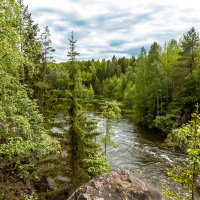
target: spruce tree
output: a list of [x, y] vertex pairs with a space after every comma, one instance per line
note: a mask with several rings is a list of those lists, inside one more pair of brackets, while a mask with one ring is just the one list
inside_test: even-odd
[[196, 57], [197, 59], [200, 44], [199, 33], [198, 34], [193, 26], [187, 33], [183, 35], [183, 38], [181, 42], [182, 52], [180, 53], [181, 55], [181, 60], [184, 64], [185, 65], [190, 69], [190, 73], [191, 72], [195, 69], [196, 63]]
[[69, 58], [70, 63], [69, 76], [70, 85], [69, 90], [70, 105], [69, 110], [69, 128], [70, 126], [69, 132], [71, 139], [71, 160], [72, 174], [72, 178], [73, 190], [79, 186], [83, 183], [87, 181], [94, 176], [95, 176], [104, 171], [108, 171], [108, 166], [104, 159], [103, 155], [100, 151], [100, 147], [95, 141], [96, 136], [100, 134], [95, 131], [95, 127], [93, 122], [87, 120], [87, 119], [83, 114], [82, 108], [78, 101], [80, 100], [79, 91], [79, 87], [82, 83], [80, 82], [79, 75], [79, 67], [76, 61], [76, 57], [80, 54], [75, 50], [76, 46], [76, 40], [74, 40], [73, 31], [69, 40], [70, 49], [67, 55]]
[[51, 45], [52, 42], [50, 38], [51, 36], [50, 31], [48, 26], [44, 27], [44, 31], [41, 35], [40, 42], [40, 47], [39, 62], [37, 66], [37, 73], [34, 77], [35, 79], [33, 84], [34, 88], [34, 98], [38, 99], [38, 104], [42, 113], [46, 119], [50, 118], [49, 107], [50, 101], [52, 101], [51, 96], [53, 96], [50, 83], [49, 82], [49, 65], [54, 61], [53, 58], [52, 54], [55, 50]]

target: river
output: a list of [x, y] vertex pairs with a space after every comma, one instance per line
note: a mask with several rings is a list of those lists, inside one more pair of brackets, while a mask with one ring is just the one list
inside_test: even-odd
[[[112, 137], [113, 141], [119, 145], [115, 148], [108, 148], [107, 155], [107, 159], [111, 165], [111, 170], [128, 170], [132, 171], [135, 175], [139, 177], [144, 181], [157, 188], [161, 190], [162, 186], [166, 186], [173, 185], [167, 181], [166, 172], [166, 168], [185, 161], [185, 155], [177, 152], [170, 149], [164, 148], [162, 144], [164, 143], [165, 137], [162, 133], [155, 129], [149, 129], [141, 126], [136, 123], [130, 118], [123, 115], [122, 117], [113, 123], [112, 128], [114, 134]], [[95, 106], [87, 113], [90, 119], [98, 121], [98, 130], [105, 133], [105, 121], [100, 118], [100, 114], [99, 110]]]

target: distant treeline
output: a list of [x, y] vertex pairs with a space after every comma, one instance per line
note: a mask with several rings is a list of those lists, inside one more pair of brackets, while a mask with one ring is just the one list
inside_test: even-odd
[[[89, 93], [91, 98], [92, 94], [103, 97], [122, 101], [133, 111], [135, 120], [150, 127], [154, 126], [159, 128], [166, 132], [170, 132], [172, 128], [179, 126], [189, 120], [191, 114], [194, 110], [195, 106], [200, 100], [200, 60], [199, 49], [200, 51], [199, 35], [193, 27], [186, 33], [182, 37], [178, 42], [173, 39], [161, 47], [156, 41], [151, 46], [148, 53], [142, 46], [140, 54], [136, 57], [128, 58], [123, 57], [118, 59], [114, 56], [111, 60], [102, 60], [76, 61], [80, 69], [80, 77], [83, 83], [83, 87], [88, 88], [90, 92]], [[52, 74], [50, 78], [55, 89], [67, 89], [66, 83], [68, 79], [68, 69], [69, 63], [52, 64], [50, 68], [51, 74]]]

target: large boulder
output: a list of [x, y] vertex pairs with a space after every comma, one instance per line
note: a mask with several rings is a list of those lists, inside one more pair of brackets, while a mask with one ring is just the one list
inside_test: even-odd
[[93, 179], [88, 183], [82, 186], [73, 193], [68, 199], [69, 200], [161, 200], [163, 196], [159, 192], [147, 185], [142, 181], [135, 177], [134, 176], [130, 171], [124, 171], [120, 172], [114, 172], [107, 174], [103, 174]]

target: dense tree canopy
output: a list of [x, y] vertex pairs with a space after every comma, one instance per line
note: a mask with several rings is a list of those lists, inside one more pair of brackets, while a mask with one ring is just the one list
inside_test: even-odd
[[[7, 0], [0, 0], [0, 124], [0, 161], [1, 179], [1, 183], [6, 187], [8, 177], [14, 177], [18, 180], [22, 178], [32, 180], [34, 174], [37, 178], [45, 166], [39, 166], [42, 162], [51, 167], [51, 159], [59, 158], [61, 152], [70, 156], [69, 166], [61, 165], [64, 173], [70, 168], [71, 190], [100, 173], [109, 171], [109, 165], [105, 160], [105, 156], [101, 151], [100, 139], [103, 135], [96, 131], [97, 123], [88, 119], [82, 105], [94, 98], [100, 98], [120, 101], [132, 112], [134, 120], [146, 126], [159, 128], [170, 136], [174, 129], [189, 121], [191, 121], [173, 134], [185, 144], [189, 158], [195, 168], [193, 175], [199, 172], [196, 168], [198, 158], [195, 148], [199, 146], [192, 147], [188, 138], [197, 140], [196, 130], [193, 126], [195, 116], [200, 117], [197, 113], [192, 115], [192, 122], [190, 119], [196, 104], [200, 102], [200, 47], [199, 34], [193, 27], [178, 41], [173, 39], [161, 46], [155, 41], [148, 52], [143, 46], [140, 52], [136, 57], [124, 58], [118, 58], [114, 55], [110, 60], [93, 60], [81, 61], [77, 60], [76, 41], [73, 34], [69, 40], [69, 50], [67, 54], [69, 61], [59, 63], [55, 63], [53, 57], [54, 49], [51, 45], [51, 35], [49, 27], [45, 27], [43, 32], [39, 36], [39, 29], [32, 19], [27, 7], [21, 1]], [[103, 136], [106, 153], [108, 142], [112, 141], [110, 135], [111, 121], [119, 115], [120, 110], [115, 102], [104, 106], [103, 116], [107, 122], [107, 131]], [[64, 134], [56, 135], [50, 130], [58, 120]], [[5, 198], [12, 199], [12, 194], [7, 194], [0, 186], [0, 192]], [[193, 130], [186, 135], [182, 135], [189, 128]], [[58, 164], [53, 163], [54, 168], [58, 168]]]

